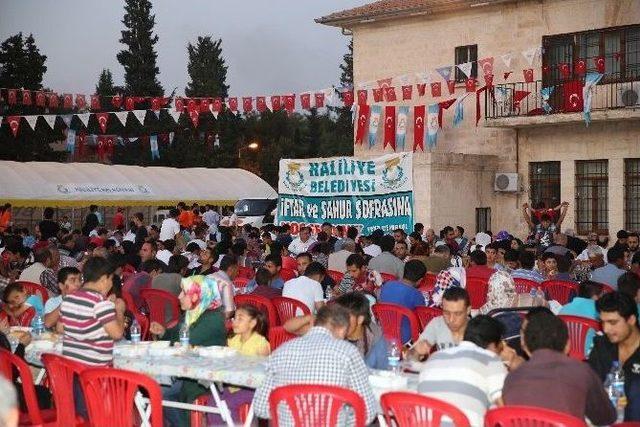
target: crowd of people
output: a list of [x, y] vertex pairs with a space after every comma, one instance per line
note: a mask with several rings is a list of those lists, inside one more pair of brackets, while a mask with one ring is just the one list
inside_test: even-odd
[[[22, 354], [32, 338], [27, 332], [9, 336], [10, 326], [31, 326], [35, 319], [42, 319], [45, 327], [63, 334], [63, 355], [90, 365], [105, 366], [113, 361], [113, 342], [130, 336], [135, 311], [146, 312], [141, 290], [149, 288], [167, 291], [179, 299], [183, 316], [173, 329], [152, 321], [148, 330], [154, 339], [178, 342], [180, 329], [188, 328], [190, 345], [227, 345], [246, 355], [270, 355], [265, 314], [252, 305], [235, 305], [235, 295], [252, 294], [270, 298], [284, 296], [300, 301], [311, 313], [288, 319], [283, 328], [300, 337], [282, 345], [269, 358], [266, 381], [255, 391], [229, 387], [222, 392], [232, 408], [253, 400], [256, 416], [269, 419], [268, 395], [273, 388], [284, 384], [318, 382], [347, 387], [361, 394], [366, 404], [368, 421], [372, 421], [378, 408], [368, 380], [368, 369], [388, 369], [388, 353], [393, 344], [376, 321], [370, 308], [376, 303], [393, 303], [412, 310], [422, 306], [440, 309], [442, 315], [431, 320], [414, 341], [408, 323], [401, 326], [403, 356], [420, 374], [418, 392], [453, 403], [466, 414], [472, 426], [482, 425], [485, 411], [495, 405], [529, 405], [554, 409], [602, 425], [613, 423], [617, 415], [602, 384], [616, 361], [623, 367], [627, 400], [625, 419], [640, 421], [640, 254], [638, 233], [621, 230], [611, 246], [605, 237], [591, 232], [585, 241], [561, 226], [569, 204], [563, 203], [555, 209], [532, 210], [525, 204], [522, 212], [531, 232], [521, 240], [504, 230], [494, 234], [487, 230], [468, 237], [463, 227], [446, 226], [437, 233], [417, 223], [411, 233], [398, 229], [387, 233], [379, 229], [363, 236], [356, 228], [323, 223], [317, 233], [304, 226], [294, 236], [289, 225], [221, 226], [221, 214], [213, 207], [179, 203], [159, 225], [149, 225], [142, 213], [135, 213], [128, 223], [120, 208], [109, 225], [93, 205], [79, 230], [72, 229], [67, 218], [55, 222], [53, 209], [47, 208], [35, 230], [13, 227], [8, 204], [0, 212], [0, 289], [3, 303], [0, 309], [0, 345]], [[591, 334], [585, 345], [586, 364], [568, 357], [569, 338], [567, 326], [558, 315], [574, 315], [601, 321], [602, 334]], [[567, 305], [554, 300], [539, 287], [523, 294], [516, 291], [518, 278], [541, 284], [549, 279], [575, 283], [576, 294]], [[195, 381], [179, 378], [164, 390], [165, 398], [189, 403], [207, 390]], [[485, 304], [472, 309], [467, 284], [479, 280], [489, 283]], [[188, 411], [165, 408], [165, 420], [172, 425], [188, 425]], [[24, 287], [23, 282], [38, 283], [49, 293], [46, 304]], [[527, 308], [524, 320], [510, 309]], [[46, 389], [38, 389], [46, 406]]]

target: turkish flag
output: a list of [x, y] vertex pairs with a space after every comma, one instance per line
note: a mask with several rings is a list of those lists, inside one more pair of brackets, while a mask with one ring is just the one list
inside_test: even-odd
[[449, 100], [438, 103], [439, 107], [440, 107], [438, 113], [438, 122], [439, 128], [442, 128], [443, 118], [443, 111], [448, 108], [455, 103], [456, 99], [457, 98], [454, 98]]
[[49, 97], [49, 108], [53, 109], [57, 109], [59, 105], [59, 99], [57, 94], [50, 94]]
[[390, 87], [392, 82], [392, 77], [378, 80], [377, 81], [379, 88], [383, 88], [384, 89]]
[[200, 112], [205, 112], [209, 111], [209, 107], [210, 101], [208, 98], [201, 98], [199, 104], [199, 108]]
[[284, 100], [284, 107], [286, 111], [290, 114], [295, 110], [295, 95], [291, 94], [292, 95], [285, 95], [283, 96]]
[[66, 109], [72, 109], [73, 107], [73, 98], [72, 94], [64, 94], [63, 97], [63, 107]]
[[419, 97], [425, 96], [426, 88], [426, 83], [419, 83], [421, 84], [416, 84], [417, 89]]
[[275, 111], [279, 111], [281, 108], [281, 99], [279, 95], [273, 95], [275, 96], [271, 96], [271, 99], [272, 109], [275, 113]]
[[179, 112], [183, 112], [184, 110], [184, 101], [183, 99], [178, 97], [178, 98], [175, 99], [175, 111]]
[[238, 101], [237, 97], [231, 97], [233, 98], [228, 98], [228, 102], [230, 110], [235, 113], [237, 111], [238, 107]]
[[39, 91], [36, 93], [35, 100], [36, 98], [36, 106], [41, 107], [45, 107], [46, 105], [46, 97], [44, 93], [45, 92]]
[[17, 102], [17, 90], [15, 89], [8, 89], [7, 93], [8, 103], [10, 105], [15, 105]]
[[358, 104], [366, 104], [367, 102], [368, 92], [365, 88], [364, 90], [358, 90], [357, 93], [358, 100]]
[[571, 68], [569, 63], [562, 63], [558, 65], [558, 68], [562, 77], [564, 78], [568, 78], [570, 76], [571, 72]]
[[266, 111], [266, 100], [264, 96], [257, 96], [256, 99], [256, 110], [261, 113], [265, 111]]
[[362, 144], [365, 136], [365, 131], [366, 125], [369, 121], [370, 109], [369, 105], [363, 104], [358, 105], [358, 118], [355, 136], [355, 144]]
[[432, 97], [440, 97], [441, 95], [441, 83], [439, 82], [434, 82], [430, 84], [431, 88], [431, 93]]
[[598, 73], [605, 73], [605, 60], [604, 56], [599, 56], [594, 58], [594, 62], [596, 66]]
[[393, 102], [397, 100], [395, 89], [394, 87], [389, 87], [385, 89], [385, 98], [387, 102]]
[[564, 112], [582, 112], [584, 107], [583, 102], [583, 86], [582, 82], [578, 81], [571, 81], [563, 83]]
[[315, 106], [317, 108], [323, 108], [324, 106], [324, 93], [319, 92], [314, 94]]
[[135, 101], [133, 97], [126, 97], [125, 102], [125, 109], [130, 111], [135, 109]]
[[578, 59], [574, 66], [575, 71], [579, 76], [583, 76], [586, 72], [586, 63], [584, 59]]
[[424, 129], [425, 109], [425, 105], [414, 106], [414, 138], [413, 151], [416, 151], [419, 146], [424, 152]]
[[214, 98], [213, 101], [212, 107], [214, 112], [220, 113], [222, 110], [222, 99], [218, 97], [216, 98]]
[[99, 160], [104, 160], [105, 154], [105, 144], [106, 140], [105, 136], [100, 135], [102, 136], [98, 136], [98, 141], [96, 150]]
[[154, 97], [151, 101], [151, 109], [154, 111], [158, 111], [161, 109], [162, 99], [158, 97]]
[[22, 105], [32, 105], [31, 92], [27, 90], [23, 90], [22, 93]]
[[199, 108], [198, 103], [195, 99], [187, 99], [187, 110], [190, 111], [196, 110]]
[[195, 128], [197, 128], [199, 123], [199, 115], [200, 113], [198, 109], [194, 109], [189, 111], [189, 116], [191, 120], [194, 127]]
[[494, 75], [492, 74], [488, 74], [483, 76], [485, 83], [486, 86], [488, 87], [492, 87], [493, 85], [493, 81]]
[[20, 126], [21, 116], [7, 116], [7, 121], [14, 137], [17, 137], [17, 134]]
[[101, 108], [100, 101], [100, 97], [97, 95], [91, 95], [90, 100], [91, 98], [91, 109], [94, 110], [98, 110]]
[[96, 118], [100, 126], [102, 133], [105, 133], [107, 128], [109, 116], [109, 112], [103, 112], [101, 113], [95, 113]]
[[447, 83], [448, 90], [450, 95], [454, 94], [455, 90], [455, 80], [448, 80]]
[[494, 58], [492, 57], [489, 57], [478, 60], [478, 67], [482, 69], [483, 71], [483, 75], [485, 76], [494, 74], [493, 73], [493, 68]]
[[77, 94], [76, 97], [76, 107], [79, 109], [84, 109], [86, 106], [86, 100], [85, 95], [81, 94]]
[[405, 85], [403, 86], [402, 87], [402, 92], [403, 100], [411, 100], [412, 96], [412, 85]]
[[300, 95], [300, 100], [302, 108], [306, 110], [310, 110], [311, 106], [311, 98], [310, 100], [311, 94], [309, 93], [305, 93]]
[[513, 96], [513, 109], [520, 109], [520, 102], [530, 94], [530, 91], [523, 91], [515, 90]]
[[523, 72], [524, 79], [526, 83], [532, 83], [533, 81], [533, 69], [524, 69]]
[[374, 102], [382, 102], [383, 98], [383, 89], [381, 88], [374, 88], [373, 90], [372, 88], [373, 94]]
[[354, 102], [354, 95], [353, 91], [344, 91], [342, 94], [344, 106], [352, 106]]
[[395, 140], [396, 134], [395, 135], [396, 127], [396, 110], [395, 106], [385, 106], [385, 118], [384, 137], [383, 150], [388, 144], [393, 148], [394, 152], [396, 148], [395, 144]]
[[112, 97], [112, 106], [118, 109], [121, 107], [122, 103], [122, 98], [120, 95], [116, 95]]
[[465, 83], [466, 92], [475, 92], [477, 83], [477, 80], [473, 78], [470, 78], [466, 80]]
[[249, 112], [253, 110], [252, 97], [243, 97], [243, 108], [244, 112]]
[[113, 136], [112, 137], [111, 135], [107, 137], [106, 142], [106, 150], [105, 150], [108, 156], [111, 157], [113, 156], [115, 144], [115, 140]]

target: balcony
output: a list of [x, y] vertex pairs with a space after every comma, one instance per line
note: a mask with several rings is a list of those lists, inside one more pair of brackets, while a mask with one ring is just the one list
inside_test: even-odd
[[[576, 80], [553, 83], [539, 81], [496, 84], [492, 91], [485, 91], [485, 127], [506, 128], [516, 128], [542, 126], [553, 124], [569, 124], [583, 122], [583, 94], [584, 78]], [[596, 85], [593, 91], [591, 106], [591, 122], [611, 121], [640, 120], [640, 79], [625, 81], [615, 81], [612, 75], [606, 75], [607, 81]], [[548, 111], [545, 111], [541, 90], [548, 87], [554, 87], [548, 99]], [[518, 102], [519, 96], [523, 98]]]

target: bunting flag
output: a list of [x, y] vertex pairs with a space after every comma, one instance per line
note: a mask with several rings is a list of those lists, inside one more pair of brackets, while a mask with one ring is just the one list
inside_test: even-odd
[[466, 63], [457, 64], [456, 67], [464, 74], [466, 78], [470, 78], [473, 65], [473, 63], [471, 62], [464, 62]]
[[493, 71], [494, 57], [486, 57], [488, 58], [484, 58], [477, 61], [478, 66], [482, 71], [484, 76], [491, 75], [493, 75]]
[[431, 93], [432, 97], [440, 97], [441, 95], [441, 83], [439, 82], [432, 82], [430, 85], [431, 89]]
[[584, 76], [586, 72], [586, 61], [583, 59], [578, 59], [574, 65], [574, 69], [577, 75], [582, 76]]
[[126, 98], [125, 99], [125, 109], [131, 111], [135, 109], [135, 101], [133, 97], [128, 97]]
[[473, 78], [470, 78], [465, 81], [465, 88], [467, 93], [474, 92], [476, 91], [477, 81], [477, 80]]
[[144, 126], [145, 119], [147, 111], [148, 110], [135, 110], [131, 111], [139, 122], [140, 124]]
[[391, 86], [392, 80], [392, 78], [387, 78], [383, 79], [377, 80], [377, 83], [379, 88], [385, 89]]
[[199, 112], [203, 113], [209, 111], [209, 107], [210, 103], [209, 99], [201, 99], [199, 103]]
[[95, 113], [96, 118], [100, 127], [102, 133], [105, 133], [107, 128], [109, 116], [109, 112], [104, 112], [102, 113]]
[[388, 87], [384, 89], [385, 96], [385, 100], [388, 102], [393, 102], [397, 100], [395, 89], [394, 87]]
[[199, 123], [199, 111], [197, 110], [190, 110], [189, 113], [189, 117], [192, 123], [194, 128], [197, 128]]
[[67, 131], [66, 146], [66, 151], [70, 153], [74, 153], [75, 149], [76, 131], [74, 130], [69, 128]]
[[510, 69], [511, 67], [511, 63], [513, 58], [513, 54], [514, 53], [510, 52], [499, 56], [501, 59], [505, 66], [505, 68]]
[[569, 63], [560, 63], [558, 66], [558, 68], [562, 77], [566, 79], [567, 78], [571, 75], [571, 69]]
[[449, 108], [455, 103], [456, 99], [457, 98], [454, 98], [438, 103], [438, 127], [441, 128], [443, 127], [443, 112]]
[[395, 132], [396, 134], [395, 145], [394, 149], [398, 149], [404, 152], [405, 144], [405, 139], [406, 133], [409, 108], [408, 106], [398, 106], [398, 111], [396, 123], [396, 128]]
[[383, 146], [383, 150], [389, 144], [395, 152], [396, 147], [395, 142], [396, 118], [396, 106], [385, 106], [384, 133]]
[[347, 90], [342, 93], [342, 97], [344, 105], [349, 107], [353, 105], [354, 103], [354, 95], [353, 91]]
[[454, 112], [453, 125], [454, 127], [458, 127], [463, 120], [464, 118], [464, 102], [465, 98], [470, 94], [466, 92], [466, 94], [456, 99], [455, 104]]
[[153, 97], [151, 101], [151, 110], [153, 110], [155, 112], [159, 111], [161, 109], [162, 103], [161, 99], [157, 97]]
[[533, 69], [524, 69], [523, 72], [524, 79], [526, 83], [532, 83], [534, 80], [533, 73]]
[[52, 94], [48, 96], [49, 106], [52, 109], [57, 109], [59, 106], [59, 99], [57, 95], [56, 94]]
[[605, 57], [603, 56], [598, 56], [594, 58], [594, 62], [598, 73], [603, 74], [605, 73], [606, 64]]
[[150, 135], [150, 144], [151, 156], [152, 160], [161, 158], [160, 157], [158, 143], [158, 139], [157, 135]]
[[265, 96], [257, 96], [256, 99], [256, 110], [260, 113], [261, 113], [265, 112], [267, 108]]
[[81, 94], [76, 94], [76, 107], [80, 110], [84, 109], [86, 106], [86, 100], [85, 95]]
[[513, 96], [513, 109], [516, 110], [520, 110], [520, 102], [530, 94], [530, 91], [523, 91], [515, 90]]
[[376, 142], [381, 112], [382, 112], [381, 106], [375, 105], [370, 108], [369, 130], [368, 134], [369, 148], [372, 148]]
[[357, 92], [358, 104], [366, 104], [367, 102], [368, 92], [365, 88], [365, 90], [358, 90]]
[[227, 103], [228, 107], [232, 113], [236, 114], [236, 116], [239, 112], [238, 109], [238, 98], [236, 97], [231, 97], [233, 98], [228, 98]]
[[383, 89], [381, 88], [374, 88], [372, 90], [374, 101], [375, 102], [382, 102], [383, 100]]
[[73, 98], [71, 94], [64, 94], [63, 97], [63, 108], [66, 109], [72, 109], [73, 107]]
[[184, 101], [182, 98], [176, 98], [174, 102], [175, 111], [177, 111], [182, 112], [184, 109], [185, 108]]
[[507, 71], [509, 72], [504, 72], [503, 75], [503, 79], [506, 80], [507, 80], [512, 73], [512, 71]]
[[424, 152], [424, 137], [425, 105], [420, 105], [418, 106], [414, 106], [414, 138], [413, 151], [415, 152], [420, 147]]
[[281, 100], [280, 96], [276, 95], [270, 97], [272, 111], [279, 111], [281, 108]]
[[73, 118], [73, 115], [69, 115], [71, 114], [67, 115], [62, 115], [61, 117], [66, 126], [66, 127], [70, 127], [71, 122]]
[[42, 115], [43, 118], [48, 125], [53, 131], [54, 129], [57, 116], [55, 115]]
[[419, 72], [418, 72], [414, 74], [418, 83], [425, 84], [430, 83], [431, 78], [429, 73]]
[[23, 90], [22, 93], [23, 97], [22, 98], [22, 104], [25, 105], [32, 105], [31, 92], [27, 90]]
[[[117, 118], [121, 123], [124, 126], [126, 126], [129, 112], [127, 111], [120, 111], [114, 113]], [[178, 116], [181, 114], [181, 111], [171, 111], [170, 113], [173, 117], [177, 112]]]
[[14, 138], [18, 136], [17, 135], [20, 125], [21, 116], [8, 116], [7, 119], [7, 123], [8, 123]]
[[432, 104], [428, 106], [427, 121], [427, 145], [430, 150], [436, 146], [437, 142], [437, 133], [439, 128], [438, 119], [440, 111], [440, 107], [439, 104]]
[[13, 89], [9, 89], [7, 95], [7, 100], [9, 105], [15, 105], [17, 102], [17, 90]]
[[325, 103], [327, 106], [332, 105], [335, 103], [335, 98], [334, 98], [336, 93], [335, 89], [332, 87], [323, 90], [324, 95]]
[[300, 95], [300, 99], [302, 108], [306, 110], [310, 110], [311, 108], [311, 94], [309, 93], [304, 93]]
[[450, 95], [453, 95], [455, 91], [455, 83], [457, 83], [453, 80], [449, 80], [445, 83], [447, 83], [448, 90]]
[[603, 78], [604, 74], [598, 73], [589, 72], [585, 78], [585, 84], [583, 88], [583, 117], [585, 121], [586, 126], [590, 125], [591, 119], [591, 104], [593, 92], [594, 89], [600, 80]]
[[403, 86], [402, 87], [402, 99], [405, 100], [411, 100], [412, 96], [412, 85], [405, 85]]
[[33, 115], [29, 115], [31, 116], [23, 116], [25, 120], [29, 126], [32, 130], [35, 130], [38, 117], [39, 116]]
[[359, 144], [362, 145], [364, 139], [365, 131], [366, 124], [369, 118], [370, 110], [369, 105], [363, 104], [359, 104], [358, 107], [358, 117], [356, 130], [355, 135], [355, 144]]
[[81, 121], [85, 128], [88, 128], [89, 118], [90, 120], [90, 114], [88, 113], [84, 113], [86, 114], [78, 114], [76, 115], [80, 121]]
[[540, 46], [536, 46], [522, 51], [522, 54], [527, 62], [528, 66], [532, 66], [540, 50]]
[[116, 95], [112, 97], [112, 106], [118, 109], [121, 107], [122, 103], [122, 98], [120, 95]]
[[314, 94], [315, 107], [318, 108], [323, 108], [324, 106], [325, 94], [321, 92], [319, 92]]
[[253, 110], [253, 106], [252, 97], [243, 97], [243, 109], [245, 113], [251, 112]]
[[555, 87], [553, 86], [549, 86], [551, 87], [546, 87], [541, 89], [541, 91], [542, 107], [547, 114], [551, 112], [552, 108], [549, 102], [550, 97]]
[[452, 66], [444, 66], [446, 67], [442, 67], [436, 68], [437, 73], [441, 76], [444, 81], [449, 81], [451, 78], [452, 70]]
[[100, 97], [97, 95], [92, 95], [90, 96], [91, 108], [93, 110], [97, 110], [101, 109], [100, 101]]
[[418, 92], [418, 96], [422, 97], [425, 96], [427, 83], [418, 83], [420, 84], [416, 84], [416, 87]]

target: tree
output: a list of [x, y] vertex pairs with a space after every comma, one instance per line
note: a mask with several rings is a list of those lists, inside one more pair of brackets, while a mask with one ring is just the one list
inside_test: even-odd
[[126, 28], [121, 33], [122, 37], [119, 41], [128, 47], [117, 54], [118, 60], [125, 70], [125, 87], [128, 94], [143, 96], [160, 96], [164, 94], [163, 89], [158, 80], [159, 69], [156, 64], [157, 56], [154, 47], [158, 40], [158, 36], [153, 34], [153, 28], [155, 24], [155, 15], [151, 15], [151, 2], [147, 0], [125, 0], [125, 14], [122, 22]]
[[104, 96], [112, 96], [116, 94], [113, 82], [112, 74], [109, 69], [103, 69], [99, 77], [98, 85], [96, 85], [95, 92], [97, 95]]
[[[351, 107], [343, 106], [336, 109], [338, 116], [336, 124], [336, 130], [339, 136], [349, 137], [351, 147], [353, 146], [354, 134]], [[351, 39], [348, 46], [348, 52], [343, 57], [343, 62], [340, 66], [341, 73], [340, 78], [340, 84], [342, 87], [353, 88], [353, 39]]]
[[210, 35], [205, 37], [199, 37], [195, 46], [189, 43], [187, 48], [189, 57], [189, 63], [187, 67], [188, 73], [191, 80], [185, 89], [186, 96], [191, 97], [227, 97], [229, 87], [226, 83], [227, 67], [222, 56], [221, 39], [213, 41]]
[[43, 77], [47, 69], [45, 65], [47, 57], [40, 54], [32, 34], [24, 38], [21, 32], [6, 39], [0, 46], [0, 87], [11, 88], [22, 88], [32, 90], [38, 90], [42, 88], [42, 83]]

